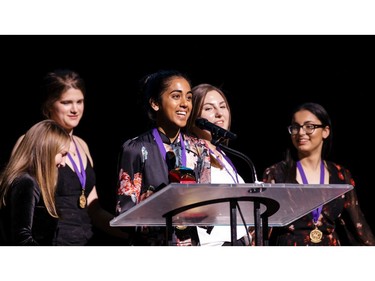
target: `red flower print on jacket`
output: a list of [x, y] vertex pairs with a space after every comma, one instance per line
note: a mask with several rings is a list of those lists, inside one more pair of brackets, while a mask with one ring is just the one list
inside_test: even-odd
[[134, 175], [134, 179], [132, 180], [129, 174], [125, 172], [124, 172], [121, 168], [119, 177], [120, 179], [120, 183], [117, 194], [120, 195], [126, 195], [131, 197], [133, 201], [133, 202], [137, 203], [139, 202], [140, 194], [141, 189], [142, 177], [141, 173], [135, 173]]

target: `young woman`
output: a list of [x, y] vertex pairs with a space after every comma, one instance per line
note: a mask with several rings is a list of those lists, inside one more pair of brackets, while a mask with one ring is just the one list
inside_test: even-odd
[[70, 143], [70, 138], [64, 129], [55, 122], [51, 120], [45, 120], [36, 124], [28, 130], [7, 164], [4, 169], [0, 177], [0, 208], [3, 236], [3, 244], [8, 245], [52, 245], [52, 241], [54, 236], [54, 230], [59, 216], [55, 202], [55, 194], [58, 175], [58, 167], [65, 167], [65, 159], [69, 149]]
[[[293, 146], [293, 151], [288, 151], [286, 160], [275, 164], [265, 170], [263, 178], [264, 182], [273, 183], [327, 184], [348, 184], [355, 185], [349, 170], [342, 166], [327, 160], [332, 140], [332, 125], [328, 113], [321, 105], [314, 103], [306, 103], [297, 107], [292, 114], [291, 124], [288, 128]], [[375, 239], [359, 206], [355, 188], [341, 197], [319, 207], [303, 217], [284, 227], [273, 227], [270, 239], [270, 245], [295, 246], [303, 245], [316, 246], [363, 245], [375, 245]]]
[[[65, 167], [60, 167], [58, 181], [56, 191], [56, 206], [59, 217], [55, 231], [53, 242], [54, 245], [74, 245], [79, 246], [92, 244], [93, 234], [93, 225], [113, 236], [125, 239], [128, 235], [117, 228], [110, 227], [109, 221], [115, 216], [105, 210], [100, 206], [96, 189], [96, 181], [95, 172], [93, 168], [93, 161], [87, 144], [83, 139], [73, 134], [73, 131], [79, 124], [84, 112], [85, 98], [85, 84], [83, 80], [76, 72], [63, 69], [48, 73], [45, 77], [43, 86], [44, 101], [42, 107], [42, 111], [45, 117], [53, 120], [60, 124], [70, 136], [70, 143]], [[21, 136], [18, 142], [22, 140]]]
[[[117, 214], [119, 214], [133, 207], [141, 201], [166, 186], [170, 183], [169, 172], [175, 172], [177, 168], [185, 167], [191, 169], [197, 183], [210, 183], [210, 172], [209, 151], [204, 142], [186, 135], [180, 130], [185, 127], [192, 109], [192, 95], [190, 81], [185, 74], [172, 70], [161, 70], [146, 77], [141, 80], [145, 109], [152, 124], [152, 128], [138, 137], [128, 140], [123, 144], [119, 159], [119, 172]], [[148, 227], [136, 230], [133, 234], [132, 245], [165, 245], [165, 227]], [[195, 228], [189, 227], [183, 230], [179, 229], [174, 241], [178, 245], [196, 245], [194, 234]]]
[[[211, 167], [211, 183], [244, 183], [243, 179], [238, 173], [233, 163], [225, 152], [211, 142], [213, 137], [210, 131], [198, 128], [195, 124], [196, 118], [203, 118], [212, 123], [226, 130], [230, 130], [231, 120], [231, 111], [226, 96], [222, 90], [210, 84], [201, 84], [196, 86], [192, 89], [193, 95], [193, 110], [187, 126], [187, 131], [192, 134], [205, 141], [209, 148]], [[216, 226], [207, 228], [197, 227], [199, 238], [199, 242], [201, 246], [223, 246], [231, 245], [231, 234], [229, 226]], [[246, 227], [242, 226], [237, 226], [237, 236], [238, 240], [235, 245], [248, 245], [249, 243]], [[224, 144], [228, 144], [228, 140], [224, 140]]]

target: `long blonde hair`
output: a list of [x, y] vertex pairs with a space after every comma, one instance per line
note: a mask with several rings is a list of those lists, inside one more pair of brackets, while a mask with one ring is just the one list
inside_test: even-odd
[[21, 176], [26, 173], [35, 178], [38, 184], [46, 207], [49, 214], [54, 217], [58, 217], [55, 204], [55, 192], [58, 175], [58, 169], [55, 161], [56, 155], [65, 149], [68, 150], [70, 142], [70, 136], [63, 128], [54, 121], [48, 119], [40, 122], [31, 127], [26, 133], [11, 157], [0, 176], [0, 208], [5, 207], [8, 192], [16, 180]]

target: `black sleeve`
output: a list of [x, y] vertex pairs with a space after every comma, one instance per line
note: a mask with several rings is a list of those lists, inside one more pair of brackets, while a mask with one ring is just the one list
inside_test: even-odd
[[34, 239], [32, 235], [33, 217], [36, 204], [39, 200], [40, 195], [39, 188], [37, 185], [37, 183], [30, 178], [23, 178], [16, 182], [11, 188], [10, 196], [11, 216], [11, 238], [12, 244], [17, 245], [39, 245]]

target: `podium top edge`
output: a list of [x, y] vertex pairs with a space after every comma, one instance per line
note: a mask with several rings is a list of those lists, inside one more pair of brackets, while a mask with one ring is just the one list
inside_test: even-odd
[[346, 189], [350, 190], [354, 188], [352, 185], [348, 184], [312, 184], [278, 183], [273, 184], [269, 183], [251, 183], [229, 184], [228, 183], [222, 184], [214, 183], [216, 184], [203, 184], [197, 183], [191, 184], [171, 183], [166, 187], [174, 188], [172, 187], [180, 188], [178, 187], [198, 188], [202, 187], [211, 188], [216, 188], [220, 187], [225, 188], [231, 188], [235, 187], [242, 188], [300, 188], [335, 188]]

